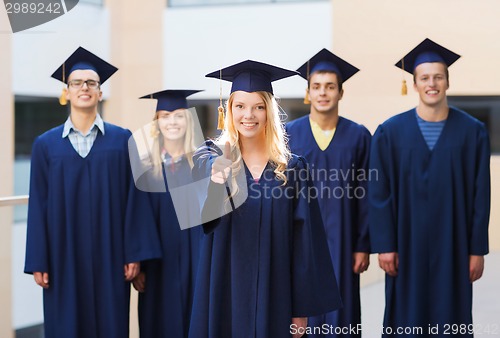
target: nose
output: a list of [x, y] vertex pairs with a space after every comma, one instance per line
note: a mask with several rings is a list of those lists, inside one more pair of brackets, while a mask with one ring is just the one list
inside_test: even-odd
[[253, 109], [249, 107], [250, 108], [248, 108], [244, 110], [244, 115], [243, 113], [244, 118], [249, 119], [251, 119], [253, 116]]

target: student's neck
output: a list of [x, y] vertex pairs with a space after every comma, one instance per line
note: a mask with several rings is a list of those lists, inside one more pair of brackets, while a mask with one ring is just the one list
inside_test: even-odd
[[260, 139], [254, 138], [256, 139], [241, 139], [240, 141], [241, 151], [243, 158], [259, 158], [267, 162], [269, 155], [267, 154], [266, 143], [265, 137]]
[[434, 106], [425, 105], [421, 101], [416, 109], [418, 116], [425, 121], [432, 122], [437, 122], [442, 121], [447, 119], [449, 112], [449, 107], [446, 101], [442, 102], [444, 103]]
[[95, 121], [97, 113], [97, 110], [93, 110], [89, 111], [85, 110], [72, 109], [70, 115], [71, 121], [76, 129], [77, 129], [84, 134], [86, 134]]
[[336, 128], [338, 121], [339, 117], [338, 113], [338, 109], [335, 109], [329, 112], [323, 113], [318, 112], [312, 107], [311, 106], [310, 116], [311, 120], [315, 122], [322, 130], [331, 130]]
[[183, 155], [184, 153], [184, 143], [182, 139], [177, 141], [168, 140], [164, 139], [163, 145], [163, 149], [174, 159], [179, 157]]

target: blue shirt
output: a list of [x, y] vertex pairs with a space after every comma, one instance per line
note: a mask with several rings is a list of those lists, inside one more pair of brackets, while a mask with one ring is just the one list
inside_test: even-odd
[[446, 122], [446, 120], [441, 121], [437, 122], [432, 122], [426, 121], [416, 114], [417, 119], [420, 130], [430, 150], [434, 150], [433, 149], [439, 138]]
[[66, 121], [63, 129], [62, 138], [68, 137], [73, 147], [83, 159], [88, 155], [97, 136], [98, 129], [103, 135], [105, 134], [104, 125], [103, 121], [99, 114], [97, 114], [93, 124], [89, 130], [85, 135], [74, 126], [72, 122], [70, 116]]

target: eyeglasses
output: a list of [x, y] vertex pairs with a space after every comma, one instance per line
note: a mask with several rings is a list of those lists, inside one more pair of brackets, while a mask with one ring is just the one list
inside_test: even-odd
[[100, 82], [95, 80], [90, 80], [92, 79], [86, 80], [76, 79], [68, 82], [68, 86], [75, 89], [79, 89], [83, 87], [83, 84], [86, 84], [89, 89], [95, 89], [99, 88], [100, 84]]

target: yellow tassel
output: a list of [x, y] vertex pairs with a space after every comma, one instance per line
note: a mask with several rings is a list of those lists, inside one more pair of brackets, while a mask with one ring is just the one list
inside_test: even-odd
[[308, 91], [306, 88], [306, 93], [304, 97], [303, 103], [305, 104], [309, 104], [311, 103], [309, 97]]
[[403, 80], [402, 82], [401, 95], [405, 96], [406, 94], [407, 96], [407, 89], [406, 80]]
[[67, 89], [65, 86], [62, 91], [62, 93], [59, 99], [59, 100], [60, 105], [67, 105], [67, 101], [66, 97], [67, 93]]
[[224, 128], [224, 108], [221, 106], [219, 106], [218, 109], [218, 122], [217, 129], [219, 130], [223, 130]]

